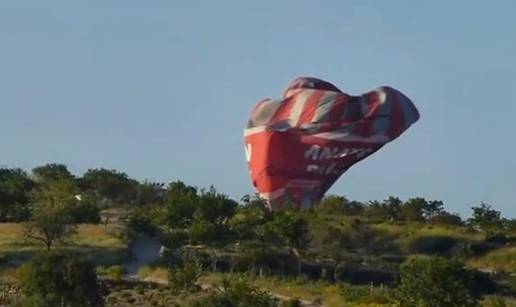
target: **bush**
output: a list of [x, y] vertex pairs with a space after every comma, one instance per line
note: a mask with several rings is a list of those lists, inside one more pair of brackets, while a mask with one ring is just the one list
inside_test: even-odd
[[475, 292], [472, 273], [464, 269], [462, 264], [458, 262], [439, 257], [432, 257], [430, 258], [412, 258], [406, 261], [401, 267], [401, 282], [394, 297], [399, 305], [408, 307], [413, 306], [423, 307], [444, 306], [451, 307], [478, 306], [479, 300], [479, 293]]
[[35, 255], [32, 261], [26, 264], [19, 269], [17, 273], [21, 288], [22, 296], [22, 306], [38, 306], [42, 307], [67, 306], [80, 307], [85, 306], [102, 306], [103, 304], [101, 295], [98, 288], [96, 273], [92, 264], [87, 262], [81, 261], [76, 257], [70, 254], [51, 252]]
[[217, 292], [210, 295], [198, 301], [193, 304], [194, 307], [202, 307], [206, 306], [217, 307], [245, 307], [249, 306], [258, 307], [274, 307], [278, 306], [277, 300], [267, 293], [251, 286], [244, 278], [240, 277], [241, 278], [225, 279], [223, 281], [222, 288]]
[[170, 288], [175, 292], [191, 292], [197, 290], [199, 287], [195, 284], [201, 276], [203, 272], [202, 267], [198, 261], [194, 261], [192, 262], [184, 262], [179, 266], [170, 268], [168, 276]]

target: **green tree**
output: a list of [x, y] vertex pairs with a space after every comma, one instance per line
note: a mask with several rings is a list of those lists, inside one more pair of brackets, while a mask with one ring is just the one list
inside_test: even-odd
[[75, 233], [76, 227], [74, 223], [74, 217], [73, 213], [76, 208], [77, 200], [75, 196], [77, 191], [75, 185], [66, 179], [47, 182], [32, 193], [33, 203], [33, 208], [30, 221], [25, 224], [25, 238], [32, 239], [38, 241], [44, 244], [48, 251], [56, 241], [63, 241]]
[[257, 227], [264, 224], [267, 221], [269, 214], [265, 211], [263, 206], [258, 206], [252, 205], [239, 208], [233, 217], [229, 221], [231, 231], [237, 240], [242, 241], [255, 239], [257, 234]]
[[47, 252], [36, 255], [31, 261], [20, 268], [17, 273], [21, 288], [22, 296], [22, 306], [50, 307], [61, 306], [77, 307], [102, 306], [103, 304], [102, 297], [99, 291], [95, 269], [91, 263], [82, 261], [70, 254], [57, 253], [53, 252]]
[[127, 174], [114, 170], [102, 169], [91, 169], [86, 172], [80, 180], [80, 185], [83, 190], [95, 192], [99, 197], [107, 199], [116, 204], [130, 204], [134, 203], [136, 199], [138, 182], [129, 178]]
[[324, 197], [321, 201], [319, 205], [320, 210], [332, 214], [340, 214], [348, 216], [359, 215], [365, 210], [362, 204], [358, 202], [348, 200], [345, 196], [329, 195]]
[[16, 169], [2, 168], [0, 170], [0, 222], [19, 222], [28, 219], [30, 215], [29, 202], [31, 189], [33, 188], [34, 184], [27, 174], [23, 170], [15, 168]]
[[217, 230], [215, 225], [211, 222], [205, 219], [201, 211], [197, 210], [194, 214], [192, 223], [189, 226], [188, 231], [191, 244], [210, 244], [217, 239]]
[[478, 306], [479, 300], [478, 294], [474, 292], [473, 278], [472, 274], [464, 268], [462, 264], [458, 262], [439, 257], [433, 257], [429, 258], [409, 258], [401, 267], [400, 277], [401, 282], [397, 290], [396, 299], [399, 306], [416, 307], [457, 307]]
[[220, 228], [224, 224], [228, 222], [231, 217], [235, 214], [238, 203], [234, 201], [225, 195], [217, 192], [213, 186], [207, 191], [202, 191], [198, 198], [197, 205], [198, 210], [200, 210], [205, 219], [213, 223]]
[[503, 224], [503, 220], [501, 217], [501, 212], [494, 209], [489, 205], [483, 202], [477, 207], [472, 207], [473, 212], [472, 216], [469, 220], [469, 223], [474, 226], [479, 228], [479, 229], [488, 233], [492, 233], [498, 231]]
[[68, 180], [72, 181], [75, 179], [68, 169], [66, 165], [53, 163], [37, 167], [35, 167], [32, 171], [33, 178], [39, 183], [51, 181], [62, 180]]
[[293, 255], [296, 257], [297, 261], [298, 274], [301, 274], [301, 252], [307, 247], [311, 240], [308, 226], [308, 222], [299, 212], [289, 211], [279, 211], [274, 214], [272, 221], [267, 224], [269, 231], [273, 234], [271, 238], [276, 238], [280, 239], [275, 243], [279, 246], [285, 246], [289, 247]]
[[180, 181], [176, 181], [169, 184], [169, 185], [165, 191], [164, 197], [164, 201], [158, 223], [168, 229], [181, 229], [188, 228], [192, 221], [193, 215], [197, 208], [199, 197], [197, 193], [197, 189], [191, 186], [189, 186]]
[[73, 223], [84, 223], [97, 224], [101, 222], [99, 202], [100, 202], [98, 198], [95, 194], [89, 193], [85, 193], [87, 194], [75, 195], [76, 201], [74, 201], [74, 205], [71, 212]]
[[425, 201], [425, 205], [423, 208], [423, 218], [428, 219], [434, 216], [447, 213], [444, 210], [444, 203], [441, 201], [436, 200], [433, 200], [429, 201]]
[[163, 201], [163, 188], [162, 184], [150, 182], [143, 182], [145, 183], [138, 184], [136, 190], [136, 194], [135, 205], [142, 206], [152, 204], [161, 204]]
[[365, 215], [372, 219], [379, 220], [400, 220], [400, 213], [402, 202], [399, 198], [391, 196], [382, 202], [374, 201], [370, 201], [364, 211]]
[[412, 198], [403, 203], [400, 208], [400, 216], [402, 220], [409, 221], [422, 221], [424, 218], [424, 211], [427, 206], [427, 201], [423, 198]]
[[292, 249], [296, 249], [298, 250], [306, 248], [311, 239], [307, 220], [300, 212], [292, 211], [279, 211], [274, 213], [272, 220], [267, 225], [272, 233], [274, 233], [279, 240], [278, 245], [285, 245]]
[[272, 219], [272, 214], [266, 211], [263, 206], [246, 206], [239, 209], [235, 215], [231, 219], [229, 224], [234, 237], [238, 243], [239, 248], [243, 255], [250, 259], [251, 263], [251, 270], [254, 274], [258, 264], [262, 273], [262, 264], [267, 258], [277, 247], [281, 240], [278, 234], [271, 225], [266, 224]]

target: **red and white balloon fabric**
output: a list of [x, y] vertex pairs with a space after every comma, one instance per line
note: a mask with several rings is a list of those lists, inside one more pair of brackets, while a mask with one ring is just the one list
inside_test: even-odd
[[252, 112], [244, 133], [246, 157], [252, 182], [260, 194], [272, 209], [280, 209], [286, 206], [300, 208], [307, 208], [317, 203], [340, 176], [353, 165], [369, 156], [387, 143], [395, 139], [419, 119], [418, 111], [410, 99], [394, 88], [384, 86], [359, 96], [351, 96], [341, 91], [331, 83], [314, 78], [303, 78], [295, 79], [287, 88], [280, 100], [265, 99], [257, 103]]

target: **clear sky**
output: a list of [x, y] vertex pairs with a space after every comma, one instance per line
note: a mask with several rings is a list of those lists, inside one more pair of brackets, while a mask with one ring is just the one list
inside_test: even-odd
[[516, 34], [516, 1], [264, 1], [148, 1], [134, 0], [46, 1], [2, 0], [0, 7], [0, 165], [28, 169], [49, 162], [65, 163], [77, 175], [92, 167], [116, 168], [140, 180], [167, 181], [180, 179], [194, 186], [212, 185], [236, 198], [253, 191], [246, 168], [243, 144], [243, 130], [252, 106], [264, 96], [279, 96], [290, 80], [302, 74], [326, 79], [351, 94], [359, 94], [381, 85], [395, 86], [412, 99], [420, 110], [421, 119], [398, 139], [347, 172], [330, 191], [356, 200], [385, 199], [389, 194], [405, 198], [416, 196], [443, 200], [449, 210], [468, 216], [472, 206], [486, 201], [509, 217], [516, 217]]

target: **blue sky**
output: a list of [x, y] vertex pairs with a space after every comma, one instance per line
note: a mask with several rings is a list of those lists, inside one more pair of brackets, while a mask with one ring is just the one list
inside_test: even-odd
[[516, 217], [516, 143], [514, 123], [516, 112], [516, 5], [514, 1], [259, 1], [68, 1], [0, 1], [0, 165], [29, 169], [48, 162], [65, 163], [77, 175], [92, 167], [117, 168], [136, 178], [159, 181], [180, 180], [199, 186], [213, 185], [236, 198], [253, 191], [246, 170], [242, 132], [252, 106], [264, 96], [278, 96], [291, 79], [303, 74], [326, 79], [351, 94], [359, 94], [381, 85], [397, 87], [414, 101], [421, 113], [421, 119], [402, 136], [344, 174], [330, 191], [358, 200], [383, 199], [392, 194], [405, 198], [416, 196], [443, 200], [449, 210], [468, 216], [472, 206], [486, 201], [509, 217]]

